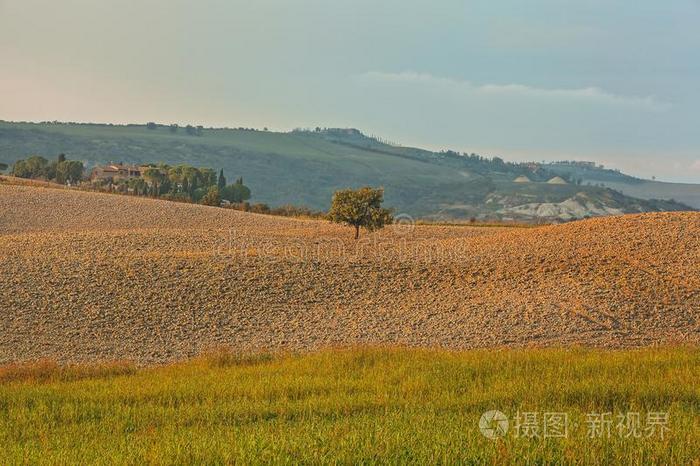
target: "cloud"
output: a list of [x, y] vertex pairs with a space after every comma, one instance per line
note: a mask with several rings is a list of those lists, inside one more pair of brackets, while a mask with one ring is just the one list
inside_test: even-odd
[[690, 168], [693, 170], [697, 170], [700, 171], [700, 160], [697, 160], [692, 163]]
[[671, 106], [667, 103], [658, 101], [654, 96], [627, 96], [615, 94], [596, 87], [576, 88], [572, 89], [556, 88], [541, 88], [520, 84], [475, 84], [469, 81], [445, 77], [440, 77], [425, 73], [408, 72], [394, 73], [371, 71], [358, 75], [361, 80], [369, 82], [400, 83], [415, 84], [459, 92], [470, 95], [516, 97], [522, 97], [538, 99], [551, 99], [580, 101], [645, 108], [651, 110], [666, 110]]

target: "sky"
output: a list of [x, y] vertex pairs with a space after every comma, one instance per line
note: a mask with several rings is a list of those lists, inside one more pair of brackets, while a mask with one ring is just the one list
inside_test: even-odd
[[515, 161], [579, 159], [595, 161], [640, 176], [700, 184], [700, 0], [197, 0], [0, 0], [0, 119], [20, 121], [48, 120], [125, 123], [155, 122], [290, 130], [299, 127], [353, 127], [404, 145], [480, 153]]

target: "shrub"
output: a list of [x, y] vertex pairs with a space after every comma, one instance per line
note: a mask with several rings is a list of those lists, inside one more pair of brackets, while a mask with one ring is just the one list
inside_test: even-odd
[[201, 202], [204, 205], [213, 206], [217, 206], [217, 207], [221, 205], [221, 199], [218, 187], [212, 185], [202, 199]]

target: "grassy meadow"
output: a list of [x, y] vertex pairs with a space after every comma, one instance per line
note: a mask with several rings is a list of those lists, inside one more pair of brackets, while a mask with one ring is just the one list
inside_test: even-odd
[[[195, 360], [162, 367], [136, 368], [128, 364], [60, 367], [50, 363], [4, 367], [0, 372], [0, 439], [2, 464], [54, 464], [155, 463], [159, 464], [294, 463], [492, 463], [697, 464], [700, 456], [700, 351], [678, 348], [625, 351], [567, 350], [514, 350], [458, 352], [398, 349], [363, 349], [328, 351], [305, 355], [241, 356], [221, 351]], [[481, 414], [497, 408], [509, 417], [509, 432], [495, 440], [484, 437], [478, 427]], [[566, 413], [568, 429], [564, 438], [544, 435], [543, 413]], [[587, 413], [614, 413], [609, 437], [604, 430], [591, 435]], [[616, 416], [639, 412], [642, 433], [637, 436], [619, 426]], [[669, 414], [663, 430], [648, 431], [647, 415], [658, 411]], [[540, 413], [535, 421], [526, 419], [526, 413]]]

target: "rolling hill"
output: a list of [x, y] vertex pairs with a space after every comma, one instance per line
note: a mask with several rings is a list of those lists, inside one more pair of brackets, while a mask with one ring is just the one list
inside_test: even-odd
[[[84, 161], [87, 166], [113, 161], [137, 163], [162, 162], [173, 164], [183, 163], [224, 169], [230, 180], [241, 175], [252, 189], [255, 202], [263, 202], [275, 206], [291, 203], [321, 210], [327, 209], [333, 192], [341, 188], [368, 185], [385, 187], [387, 204], [414, 217], [537, 220], [555, 221], [618, 213], [687, 210], [688, 206], [675, 202], [650, 199], [661, 196], [644, 195], [637, 190], [634, 198], [604, 187], [570, 184], [550, 184], [545, 182], [563, 172], [552, 167], [534, 164], [515, 164], [447, 152], [436, 153], [419, 149], [389, 145], [351, 129], [341, 130], [297, 131], [282, 133], [244, 129], [203, 129], [193, 136], [180, 127], [175, 133], [166, 126], [118, 125], [0, 122], [0, 162], [10, 163], [35, 153], [50, 158], [64, 152], [70, 158]], [[690, 196], [674, 198], [695, 202], [691, 184]], [[513, 181], [526, 175], [531, 183], [517, 183]]]
[[591, 163], [572, 162], [574, 163], [548, 163], [541, 166], [552, 172], [572, 178], [580, 179], [583, 184], [601, 184], [629, 196], [644, 199], [673, 199], [696, 209], [700, 209], [700, 185], [688, 183], [674, 183], [642, 179], [630, 176], [618, 171], [604, 168]]
[[700, 213], [659, 213], [598, 218], [560, 225], [528, 228], [484, 228], [464, 226], [417, 226], [410, 230], [389, 228], [355, 242], [348, 228], [319, 221], [274, 217], [209, 207], [133, 197], [58, 189], [0, 185], [0, 363], [48, 358], [66, 362], [125, 359], [153, 363], [184, 359], [220, 345], [241, 350], [308, 350], [351, 345], [398, 345], [455, 349], [538, 346], [638, 347], [668, 343], [700, 344], [700, 278], [697, 273], [700, 254]]

